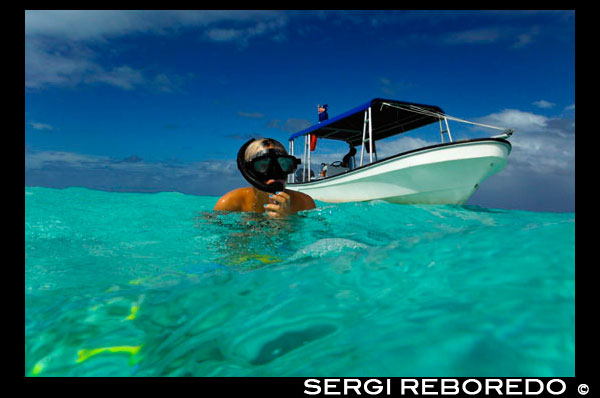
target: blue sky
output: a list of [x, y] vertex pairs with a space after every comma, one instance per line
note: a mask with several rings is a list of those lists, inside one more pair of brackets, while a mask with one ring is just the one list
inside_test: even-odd
[[[542, 211], [574, 211], [575, 113], [575, 11], [290, 11], [264, 10], [242, 11], [32, 11], [25, 11], [25, 185], [54, 187], [81, 186], [96, 189], [143, 192], [174, 191], [200, 195], [219, 195], [245, 184], [235, 165], [236, 150], [250, 137], [274, 137], [286, 145], [288, 136], [317, 122], [317, 104], [328, 103], [330, 117], [378, 97], [438, 105], [452, 116], [514, 128], [513, 150], [506, 170], [484, 182], [468, 203], [488, 207]], [[425, 143], [439, 143], [439, 135], [411, 136], [386, 141], [388, 153]], [[498, 134], [494, 130], [480, 131], [451, 124], [456, 138]], [[343, 152], [334, 146], [328, 153], [335, 157]]]

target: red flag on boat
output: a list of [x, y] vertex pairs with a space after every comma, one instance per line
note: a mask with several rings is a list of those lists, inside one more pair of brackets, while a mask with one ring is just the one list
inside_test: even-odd
[[311, 134], [310, 139], [310, 151], [315, 151], [317, 143], [317, 136], [313, 134]]

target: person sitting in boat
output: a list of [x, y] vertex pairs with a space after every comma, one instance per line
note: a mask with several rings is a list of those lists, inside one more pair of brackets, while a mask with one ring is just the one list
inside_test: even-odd
[[355, 147], [351, 144], [349, 144], [350, 146], [349, 152], [343, 157], [341, 165], [344, 167], [346, 167], [350, 170], [354, 169], [355, 166], [354, 161], [354, 157], [357, 151]]
[[235, 189], [222, 196], [215, 205], [214, 210], [262, 213], [266, 212], [269, 217], [280, 218], [305, 210], [309, 210], [316, 207], [314, 200], [309, 196], [303, 193], [290, 190], [285, 188], [287, 176], [295, 171], [301, 161], [293, 156], [289, 156], [284, 146], [276, 140], [268, 138], [261, 139], [251, 139], [240, 148], [237, 158], [237, 164], [242, 176], [253, 186]]

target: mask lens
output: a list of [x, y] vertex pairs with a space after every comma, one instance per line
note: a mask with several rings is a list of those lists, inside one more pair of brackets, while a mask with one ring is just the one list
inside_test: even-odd
[[277, 159], [282, 171], [287, 172], [291, 172], [293, 168], [294, 164], [293, 159], [285, 157], [280, 157]]
[[253, 162], [253, 167], [255, 171], [260, 173], [264, 173], [268, 170], [270, 163], [271, 159], [269, 158], [263, 158], [265, 159], [260, 159]]

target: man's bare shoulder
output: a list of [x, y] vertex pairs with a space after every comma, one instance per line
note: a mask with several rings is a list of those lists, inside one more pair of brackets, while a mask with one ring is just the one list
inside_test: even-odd
[[292, 190], [288, 190], [292, 197], [293, 211], [295, 212], [312, 209], [316, 207], [314, 200], [308, 195], [304, 193]]
[[246, 206], [249, 197], [253, 196], [253, 189], [250, 187], [245, 187], [241, 188], [238, 188], [231, 191], [222, 196], [217, 202], [213, 210], [234, 211], [243, 211]]

